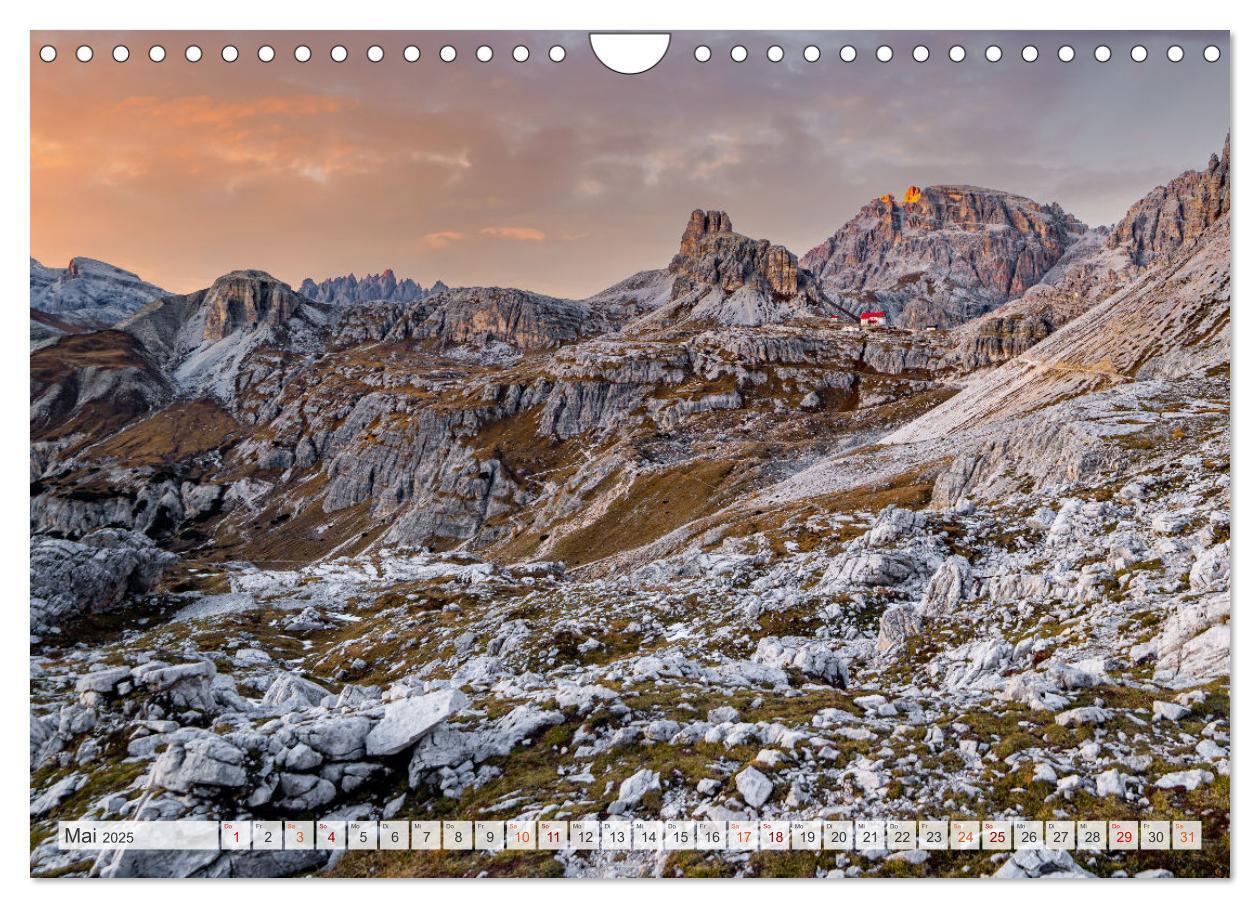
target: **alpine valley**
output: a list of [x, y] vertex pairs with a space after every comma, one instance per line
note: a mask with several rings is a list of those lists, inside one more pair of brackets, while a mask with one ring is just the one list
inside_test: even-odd
[[[738, 233], [725, 211], [692, 211], [673, 259], [582, 300], [509, 288], [425, 286], [392, 273], [287, 284], [260, 270], [230, 271], [199, 292], [174, 296], [119, 268], [78, 257], [63, 271], [31, 262], [30, 449], [30, 814], [32, 874], [106, 876], [856, 876], [1229, 875], [1230, 800], [1230, 161], [1224, 152], [1137, 200], [1116, 226], [1091, 229], [1057, 205], [967, 185], [925, 186], [878, 197], [806, 255]], [[1202, 851], [1087, 852], [827, 851], [407, 851], [75, 852], [56, 849], [57, 819], [530, 819], [1181, 818], [1203, 821]]]

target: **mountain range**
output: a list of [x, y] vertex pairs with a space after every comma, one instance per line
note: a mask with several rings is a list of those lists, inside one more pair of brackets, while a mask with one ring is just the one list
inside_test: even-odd
[[[99, 262], [58, 275], [32, 261], [32, 311], [54, 320], [31, 352], [32, 739], [34, 830], [69, 814], [91, 790], [110, 818], [152, 809], [189, 816], [226, 797], [254, 812], [319, 813], [359, 802], [379, 814], [398, 796], [425, 816], [468, 816], [506, 802], [610, 816], [676, 803], [685, 816], [922, 814], [959, 805], [1072, 807], [1071, 797], [1117, 797], [1117, 811], [1151, 798], [1202, 817], [1219, 842], [1228, 735], [1230, 156], [1224, 151], [1137, 200], [1115, 227], [1090, 229], [1056, 205], [971, 186], [927, 186], [877, 198], [805, 256], [739, 233], [725, 211], [691, 211], [672, 259], [581, 301], [498, 287], [425, 288], [390, 273], [289, 286], [262, 271], [233, 271], [193, 294], [171, 295]], [[296, 873], [312, 865], [266, 856], [188, 858], [185, 874]], [[395, 700], [441, 696], [435, 719], [394, 751], [366, 742], [394, 734]], [[1111, 871], [1054, 857], [1001, 867], [1005, 875]], [[136, 852], [97, 865], [102, 875], [144, 875], [161, 869]], [[96, 766], [143, 766], [131, 788], [92, 787]], [[65, 858], [39, 845], [32, 864], [53, 872]], [[571, 874], [602, 872], [579, 855], [557, 858]], [[710, 856], [708, 870], [771, 872]], [[882, 858], [862, 858], [855, 873], [895, 872]], [[158, 730], [122, 734], [138, 708]], [[860, 328], [861, 313], [884, 311], [889, 326]], [[75, 677], [80, 697], [69, 705], [61, 678]], [[470, 855], [460, 872], [489, 867]]]

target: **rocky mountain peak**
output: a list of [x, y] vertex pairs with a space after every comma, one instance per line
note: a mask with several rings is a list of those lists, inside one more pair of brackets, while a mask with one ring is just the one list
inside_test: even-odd
[[295, 313], [302, 299], [291, 287], [265, 272], [257, 270], [241, 270], [231, 272], [216, 279], [206, 293], [203, 303], [206, 313], [203, 340], [219, 340], [238, 330], [265, 323], [275, 325], [284, 323]]
[[404, 303], [417, 301], [448, 288], [439, 281], [431, 288], [425, 288], [410, 278], [398, 279], [393, 268], [387, 268], [379, 274], [369, 274], [360, 279], [353, 273], [343, 276], [324, 279], [318, 283], [308, 277], [301, 284], [300, 293], [313, 301], [334, 305], [350, 305], [355, 303], [380, 301]]
[[65, 269], [46, 267], [32, 257], [30, 261], [30, 308], [46, 313], [53, 314], [70, 323], [91, 327], [109, 326], [132, 314], [154, 299], [167, 295], [166, 291], [143, 280], [135, 274], [113, 265], [91, 258], [78, 256], [71, 258]]
[[702, 320], [728, 324], [761, 324], [803, 317], [842, 314], [843, 310], [833, 304], [820, 289], [814, 276], [800, 266], [797, 257], [784, 246], [736, 233], [727, 212], [697, 209], [691, 213], [677, 253], [665, 273], [674, 277], [669, 296], [673, 316], [683, 315], [684, 320]]
[[792, 297], [802, 284], [797, 257], [783, 246], [771, 244], [768, 240], [755, 240], [734, 232], [729, 215], [723, 211], [704, 211], [697, 208], [691, 215], [681, 241], [680, 250], [671, 263], [669, 270], [682, 278], [675, 285], [675, 296], [693, 289], [696, 284], [718, 285], [724, 292], [731, 293], [747, 285], [770, 292], [779, 297]]
[[1087, 228], [1056, 205], [1041, 205], [1032, 200], [1005, 192], [966, 185], [911, 186], [900, 197], [888, 192], [871, 201], [831, 237], [805, 255], [801, 263], [815, 274], [826, 291], [862, 306], [877, 305], [889, 312], [893, 321], [910, 327], [958, 324], [993, 308], [1033, 287]]
[[1213, 153], [1203, 171], [1187, 171], [1163, 186], [1157, 187], [1130, 208], [1122, 220], [1115, 226], [1108, 240], [1108, 247], [1125, 251], [1135, 265], [1141, 267], [1153, 260], [1167, 256], [1201, 236], [1218, 219], [1227, 215], [1230, 207], [1230, 140], [1227, 135], [1221, 156]]
[[714, 234], [733, 232], [732, 221], [726, 211], [697, 209], [692, 212], [681, 241], [679, 255], [685, 257], [694, 255], [703, 237]]

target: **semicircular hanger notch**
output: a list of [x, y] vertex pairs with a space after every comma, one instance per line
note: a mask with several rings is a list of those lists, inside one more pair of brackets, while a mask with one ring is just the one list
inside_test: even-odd
[[593, 32], [588, 35], [592, 51], [604, 66], [617, 73], [629, 75], [639, 74], [648, 71], [660, 62], [668, 51], [671, 33], [647, 32]]

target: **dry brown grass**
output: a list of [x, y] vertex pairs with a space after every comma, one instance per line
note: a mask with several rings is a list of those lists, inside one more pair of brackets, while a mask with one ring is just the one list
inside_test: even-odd
[[159, 466], [208, 452], [232, 442], [240, 428], [236, 421], [213, 400], [205, 399], [191, 402], [178, 402], [155, 414], [129, 426], [119, 433], [88, 449], [88, 453], [97, 457], [112, 458], [126, 467]]

